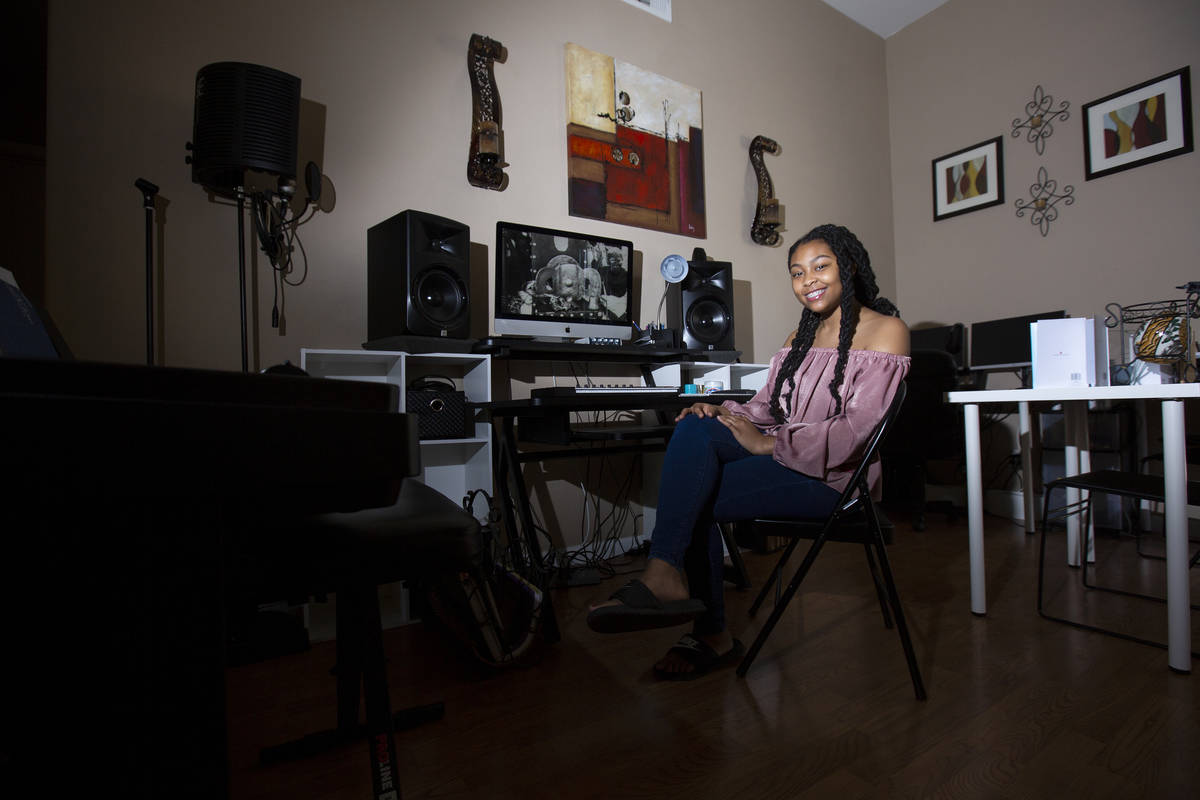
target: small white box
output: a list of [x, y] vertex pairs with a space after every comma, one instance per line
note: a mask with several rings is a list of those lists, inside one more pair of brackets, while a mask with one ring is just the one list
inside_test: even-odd
[[1094, 318], [1064, 318], [1040, 320], [1030, 324], [1032, 364], [1032, 384], [1034, 388], [1090, 387], [1109, 385], [1108, 364], [1108, 335], [1102, 320]]

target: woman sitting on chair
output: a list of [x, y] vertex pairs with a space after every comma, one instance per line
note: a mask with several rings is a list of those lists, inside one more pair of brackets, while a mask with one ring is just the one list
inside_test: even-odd
[[[827, 516], [850, 478], [869, 436], [884, 415], [909, 366], [909, 332], [892, 303], [879, 295], [869, 255], [855, 235], [844, 227], [823, 224], [802, 237], [789, 250], [788, 261], [792, 290], [804, 308], [797, 328], [771, 360], [766, 384], [746, 403], [727, 401], [720, 406], [699, 402], [683, 410], [664, 457], [656, 522], [645, 572], [589, 611], [588, 626], [599, 632], [620, 632], [672, 626], [694, 621], [692, 635], [685, 635], [654, 667], [658, 677], [689, 680], [741, 659], [743, 648], [727, 629], [723, 594], [724, 566], [723, 541], [716, 523], [766, 517]], [[868, 472], [873, 494], [877, 491], [880, 470], [877, 463]]]

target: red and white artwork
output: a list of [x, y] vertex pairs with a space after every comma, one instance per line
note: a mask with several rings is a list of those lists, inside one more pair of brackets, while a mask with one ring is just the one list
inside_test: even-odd
[[566, 68], [568, 103], [567, 136], [569, 214], [701, 238], [706, 237], [701, 92], [675, 81], [574, 44], [566, 44]]

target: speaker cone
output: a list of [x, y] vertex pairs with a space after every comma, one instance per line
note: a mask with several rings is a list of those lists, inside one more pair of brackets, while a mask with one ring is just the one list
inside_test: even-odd
[[444, 268], [436, 266], [421, 273], [414, 282], [412, 295], [414, 309], [427, 321], [439, 328], [448, 328], [466, 312], [468, 292], [456, 275]]
[[709, 297], [704, 297], [693, 303], [687, 311], [687, 324], [695, 338], [703, 344], [714, 345], [720, 342], [728, 333], [731, 323], [731, 316], [726, 306], [715, 298]]

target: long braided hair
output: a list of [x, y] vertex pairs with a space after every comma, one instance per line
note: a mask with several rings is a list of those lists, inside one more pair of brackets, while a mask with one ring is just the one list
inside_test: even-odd
[[[842, 289], [840, 326], [834, 377], [828, 385], [836, 404], [834, 415], [841, 413], [842, 403], [839, 387], [843, 380], [851, 342], [859, 319], [859, 308], [864, 305], [881, 314], [898, 316], [898, 310], [892, 302], [880, 296], [868, 252], [856, 236], [845, 227], [827, 224], [817, 227], [795, 242], [788, 251], [789, 271], [792, 256], [799, 247], [814, 241], [821, 241], [828, 245], [837, 260]], [[820, 316], [804, 307], [790, 350], [782, 362], [771, 394], [770, 411], [778, 423], [785, 424], [786, 418], [781, 401], [781, 393], [786, 382], [788, 389], [785, 398], [789, 398], [795, 390], [795, 375], [812, 345], [820, 320]]]

